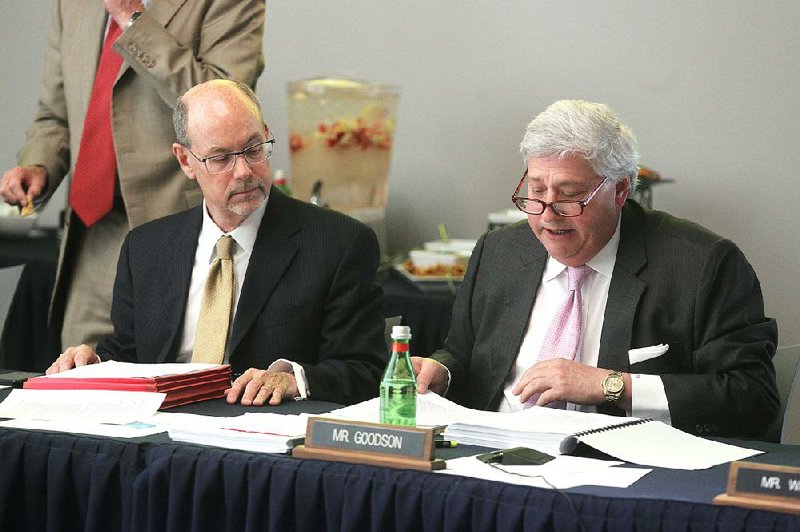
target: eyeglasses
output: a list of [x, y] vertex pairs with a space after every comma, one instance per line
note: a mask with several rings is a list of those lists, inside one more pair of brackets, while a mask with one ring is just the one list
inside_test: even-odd
[[209, 157], [201, 158], [196, 155], [187, 147], [187, 149], [195, 159], [204, 164], [208, 173], [213, 174], [228, 172], [234, 168], [238, 156], [242, 155], [247, 163], [252, 164], [260, 163], [270, 158], [275, 141], [274, 137], [239, 151], [214, 155]]
[[583, 212], [586, 206], [606, 182], [608, 178], [604, 178], [588, 196], [584, 200], [576, 201], [567, 200], [551, 202], [546, 202], [536, 199], [529, 198], [518, 196], [528, 174], [526, 169], [512, 197], [512, 201], [519, 210], [528, 214], [539, 215], [543, 213], [548, 206], [558, 215], [565, 217], [573, 217], [580, 216]]

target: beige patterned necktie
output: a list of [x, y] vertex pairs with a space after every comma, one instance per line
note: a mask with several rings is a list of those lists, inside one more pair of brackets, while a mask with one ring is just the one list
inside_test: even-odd
[[217, 241], [216, 248], [217, 257], [211, 266], [205, 283], [192, 356], [192, 363], [212, 363], [221, 364], [224, 359], [225, 349], [233, 306], [234, 282], [232, 253], [235, 242], [231, 236], [223, 236]]

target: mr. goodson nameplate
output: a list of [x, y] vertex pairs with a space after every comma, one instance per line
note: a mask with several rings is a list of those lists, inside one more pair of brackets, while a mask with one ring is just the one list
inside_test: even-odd
[[293, 451], [293, 456], [360, 463], [368, 463], [393, 467], [429, 470], [444, 468], [444, 461], [434, 459], [434, 429], [428, 429], [333, 419], [320, 417], [309, 418], [304, 446], [298, 446]]

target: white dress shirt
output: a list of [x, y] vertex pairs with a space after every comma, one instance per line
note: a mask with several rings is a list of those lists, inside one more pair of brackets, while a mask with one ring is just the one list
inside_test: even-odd
[[[203, 218], [197, 246], [184, 319], [183, 332], [177, 362], [190, 362], [199, 318], [204, 286], [210, 268], [216, 257], [216, 242], [224, 235], [230, 235], [235, 241], [233, 254], [234, 274], [234, 299], [231, 326], [234, 322], [243, 284], [258, 232], [268, 201], [268, 196], [251, 215], [247, 217], [244, 222], [229, 233], [223, 232], [210, 217], [204, 199], [202, 208]], [[268, 370], [290, 372], [294, 373], [299, 392], [298, 401], [310, 397], [303, 367], [298, 363], [281, 358], [271, 364]], [[224, 363], [229, 363], [229, 356], [226, 352]], [[232, 325], [228, 333], [230, 338]]]
[[[500, 412], [511, 412], [520, 410], [524, 407], [519, 398], [511, 393], [515, 385], [523, 375], [538, 359], [545, 335], [558, 309], [567, 296], [567, 267], [549, 256], [532, 310], [527, 329], [516, 360], [509, 374], [499, 408]], [[586, 264], [594, 270], [585, 278], [581, 291], [583, 303], [583, 332], [575, 360], [586, 365], [597, 366], [604, 315], [620, 237], [620, 225], [618, 221], [615, 233], [603, 249]], [[660, 376], [632, 374], [632, 412], [627, 413], [636, 417], [649, 417], [670, 423], [667, 399]], [[592, 405], [577, 405], [567, 402], [567, 409], [596, 412], [596, 407]]]

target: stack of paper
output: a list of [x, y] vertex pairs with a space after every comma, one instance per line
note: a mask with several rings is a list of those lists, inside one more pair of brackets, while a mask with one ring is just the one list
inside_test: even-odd
[[[680, 469], [701, 469], [759, 454], [761, 451], [730, 445], [697, 437], [657, 421], [537, 407], [511, 413], [490, 412], [465, 408], [430, 392], [417, 397], [417, 426], [446, 426], [444, 437], [462, 444], [478, 445], [495, 449], [505, 449], [515, 447], [529, 447], [553, 455], [569, 453], [582, 442], [621, 460], [637, 464]], [[333, 411], [328, 416], [371, 422], [377, 422], [379, 404], [377, 398], [362, 403]]]
[[162, 426], [166, 425], [171, 439], [182, 442], [216, 446], [231, 449], [237, 449], [255, 452], [286, 452], [303, 441], [309, 414], [293, 415], [285, 415], [270, 413], [247, 413], [241, 416], [224, 418], [186, 414], [161, 413], [153, 417], [155, 421]]
[[222, 397], [231, 384], [231, 369], [229, 365], [204, 364], [191, 363], [143, 364], [108, 361], [102, 363], [78, 367], [61, 373], [33, 378], [26, 381], [23, 388], [41, 390], [99, 390], [140, 391], [166, 393], [166, 398], [161, 407], [166, 408], [213, 398]]

